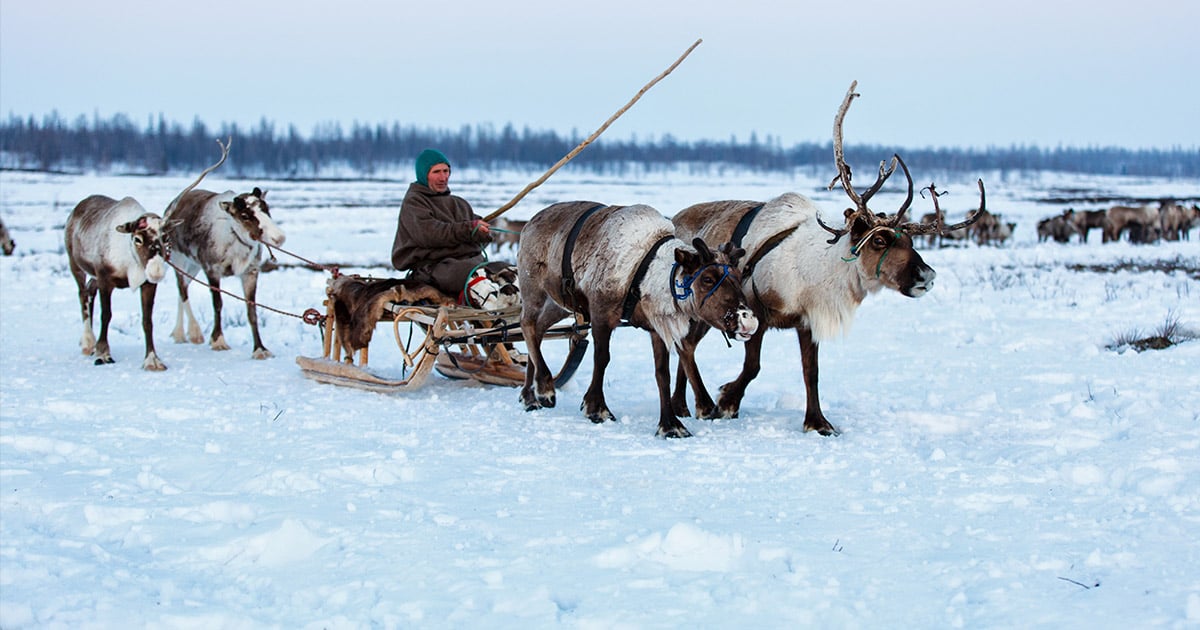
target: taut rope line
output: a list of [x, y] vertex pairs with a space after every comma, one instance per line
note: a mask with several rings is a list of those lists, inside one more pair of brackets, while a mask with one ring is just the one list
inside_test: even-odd
[[251, 301], [222, 288], [214, 286], [186, 272], [173, 262], [166, 260], [165, 262], [177, 272], [193, 281], [210, 289], [224, 294], [258, 308], [299, 319], [310, 325], [318, 325], [326, 318], [313, 308], [307, 310], [303, 315], [299, 315], [261, 304], [256, 301]]

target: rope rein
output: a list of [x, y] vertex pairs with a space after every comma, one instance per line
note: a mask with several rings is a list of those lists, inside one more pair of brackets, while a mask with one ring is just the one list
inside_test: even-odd
[[[184, 276], [197, 283], [209, 288], [210, 290], [217, 291], [252, 306], [274, 312], [279, 314], [297, 318], [313, 325], [319, 322], [314, 321], [310, 321], [310, 315], [309, 311], [316, 312], [315, 309], [309, 309], [302, 315], [297, 315], [293, 313], [274, 308], [257, 302], [248, 300], [229, 291], [212, 285], [188, 273], [169, 259], [164, 261], [179, 273]], [[325, 319], [322, 315], [321, 320]]]

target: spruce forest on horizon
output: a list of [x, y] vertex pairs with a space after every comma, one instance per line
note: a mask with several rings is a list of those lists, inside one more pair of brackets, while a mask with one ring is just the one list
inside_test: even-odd
[[[238, 176], [301, 179], [354, 176], [366, 178], [409, 168], [416, 154], [433, 146], [454, 157], [456, 164], [484, 170], [494, 168], [543, 168], [552, 165], [582, 142], [586, 135], [563, 136], [553, 131], [486, 125], [462, 125], [458, 130], [423, 128], [398, 123], [369, 125], [355, 122], [347, 132], [337, 123], [318, 125], [310, 135], [301, 134], [294, 124], [282, 129], [265, 118], [251, 129], [227, 122], [214, 129], [196, 119], [188, 127], [160, 116], [139, 127], [127, 115], [80, 117], [69, 123], [55, 112], [38, 119], [11, 115], [0, 123], [0, 168], [56, 172], [115, 172], [159, 175], [190, 171], [209, 165], [218, 150], [214, 141], [231, 139], [234, 147], [225, 166]], [[872, 163], [897, 152], [912, 170], [952, 172], [1047, 170], [1082, 174], [1178, 177], [1200, 177], [1200, 148], [1132, 149], [1117, 147], [1044, 147], [1020, 145], [983, 148], [922, 148], [850, 144], [845, 147], [847, 161]], [[785, 147], [776, 139], [751, 134], [749, 139], [678, 141], [669, 135], [647, 141], [598, 139], [573, 159], [572, 166], [604, 174], [626, 174], [634, 170], [650, 172], [679, 165], [730, 164], [761, 171], [784, 171], [830, 165], [833, 142], [808, 142]]]

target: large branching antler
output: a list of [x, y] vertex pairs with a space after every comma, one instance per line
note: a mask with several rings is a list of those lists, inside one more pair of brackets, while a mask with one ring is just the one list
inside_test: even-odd
[[830, 191], [839, 180], [844, 190], [855, 205], [854, 209], [847, 210], [845, 228], [833, 228], [827, 225], [817, 216], [818, 224], [835, 236], [827, 242], [833, 244], [848, 232], [856, 220], [861, 220], [871, 227], [875, 227], [884, 223], [868, 207], [868, 202], [882, 187], [899, 166], [905, 172], [908, 188], [906, 200], [893, 219], [886, 224], [893, 227], [899, 224], [904, 214], [911, 204], [913, 197], [913, 181], [905, 164], [898, 154], [894, 154], [890, 163], [881, 161], [876, 181], [861, 195], [855, 191], [851, 182], [852, 178], [851, 167], [845, 162], [844, 151], [844, 119], [854, 98], [861, 96], [855, 92], [857, 81], [853, 81], [835, 117], [833, 132], [835, 165], [839, 173], [829, 185]]
[[951, 232], [965, 228], [973, 224], [986, 214], [986, 198], [984, 185], [981, 178], [977, 181], [980, 194], [980, 207], [964, 221], [948, 226], [944, 224], [944, 215], [938, 202], [939, 195], [944, 194], [937, 192], [933, 183], [928, 187], [934, 204], [936, 220], [934, 224], [906, 223], [898, 228], [911, 235], [939, 234], [943, 236]]
[[192, 183], [176, 196], [168, 206], [164, 215], [170, 212], [176, 205], [182, 197], [192, 190], [210, 173], [222, 165], [227, 158], [232, 139], [231, 135], [223, 145], [218, 138], [216, 141], [221, 148], [222, 152], [220, 159], [215, 163], [203, 171]]

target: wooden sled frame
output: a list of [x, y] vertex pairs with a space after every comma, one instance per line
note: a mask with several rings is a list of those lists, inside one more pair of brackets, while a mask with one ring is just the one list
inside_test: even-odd
[[[493, 385], [518, 386], [523, 385], [525, 372], [524, 355], [518, 354], [512, 344], [524, 341], [519, 324], [521, 307], [517, 306], [502, 310], [490, 311], [458, 306], [419, 306], [391, 303], [375, 325], [391, 324], [393, 335], [403, 357], [406, 378], [389, 380], [368, 370], [369, 348], [360, 349], [352, 356], [343, 357], [333, 310], [332, 298], [325, 301], [327, 316], [321, 324], [323, 356], [319, 358], [300, 356], [295, 359], [306, 377], [320, 382], [385, 393], [412, 390], [421, 387], [433, 370], [454, 379], [470, 379]], [[554, 379], [559, 388], [572, 377], [586, 352], [588, 326], [581, 316], [575, 315], [570, 322], [556, 325], [547, 332], [545, 339], [566, 339], [569, 346], [565, 362]], [[409, 324], [406, 335], [402, 335], [402, 324]]]

